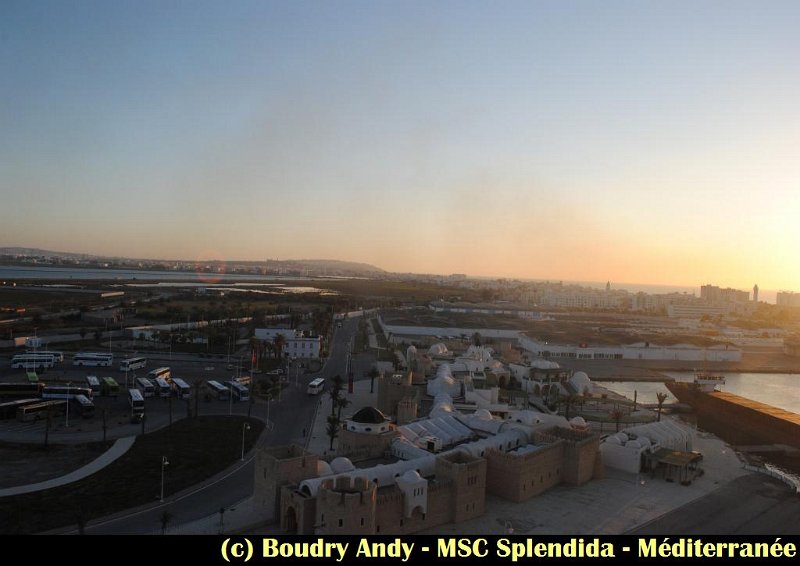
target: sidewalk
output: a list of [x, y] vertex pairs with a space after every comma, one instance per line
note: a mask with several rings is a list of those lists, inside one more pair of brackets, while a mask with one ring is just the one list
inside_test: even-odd
[[[307, 450], [329, 460], [336, 456], [337, 439], [333, 442], [334, 450], [330, 451], [330, 440], [327, 434], [327, 419], [331, 412], [331, 405], [330, 398], [326, 390], [320, 397], [314, 423], [306, 444]], [[370, 395], [370, 379], [360, 381], [354, 381], [354, 393], [347, 393], [347, 387], [346, 382], [343, 392], [345, 397], [350, 401], [350, 405], [342, 411], [342, 421], [366, 406], [375, 406], [377, 402], [377, 379], [375, 380], [374, 393]]]
[[135, 435], [119, 439], [112, 445], [112, 447], [90, 463], [78, 469], [63, 476], [37, 483], [0, 489], [0, 498], [34, 492], [53, 488], [71, 483], [80, 480], [93, 474], [104, 468], [125, 454], [132, 446], [136, 439]]

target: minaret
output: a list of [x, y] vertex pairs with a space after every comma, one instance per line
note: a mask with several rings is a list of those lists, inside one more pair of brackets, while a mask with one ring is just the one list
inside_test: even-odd
[[606, 285], [606, 292], [610, 292], [611, 288], [610, 281], [608, 281]]
[[753, 301], [754, 303], [758, 303], [758, 300], [759, 288], [757, 284], [755, 284], [753, 288]]

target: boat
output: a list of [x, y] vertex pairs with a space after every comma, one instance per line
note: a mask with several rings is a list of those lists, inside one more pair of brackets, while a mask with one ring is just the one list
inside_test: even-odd
[[718, 392], [722, 386], [726, 384], [725, 376], [713, 374], [705, 372], [696, 372], [695, 374], [693, 383], [704, 392], [707, 393], [717, 390]]

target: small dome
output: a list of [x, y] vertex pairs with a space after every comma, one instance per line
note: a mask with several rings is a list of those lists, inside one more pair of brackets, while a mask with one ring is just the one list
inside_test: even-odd
[[367, 424], [382, 424], [386, 419], [383, 413], [374, 407], [364, 407], [354, 414], [349, 420], [356, 423]]
[[642, 436], [637, 439], [641, 446], [644, 447], [650, 447], [652, 444], [649, 438], [645, 437]]
[[633, 449], [637, 449], [637, 450], [642, 448], [642, 446], [638, 440], [629, 440], [625, 445], [626, 448]]
[[580, 427], [584, 427], [586, 426], [586, 422], [584, 418], [579, 416], [577, 416], [570, 419], [570, 424], [574, 426]]
[[479, 409], [474, 413], [475, 417], [476, 417], [482, 420], [486, 420], [488, 421], [493, 419], [492, 414], [486, 409]]
[[333, 471], [331, 467], [328, 463], [323, 460], [318, 460], [317, 465], [317, 476], [323, 476], [332, 475]]
[[569, 381], [572, 386], [580, 393], [584, 393], [585, 390], [591, 388], [591, 380], [585, 372], [579, 371], [573, 374]]
[[612, 435], [612, 436], [607, 437], [605, 441], [610, 444], [619, 445], [621, 445], [621, 440], [617, 437]]
[[338, 457], [331, 461], [330, 466], [333, 472], [337, 474], [350, 472], [354, 470], [355, 468], [351, 461], [345, 457]]
[[415, 470], [407, 470], [401, 477], [407, 482], [418, 481], [422, 479], [419, 473]]

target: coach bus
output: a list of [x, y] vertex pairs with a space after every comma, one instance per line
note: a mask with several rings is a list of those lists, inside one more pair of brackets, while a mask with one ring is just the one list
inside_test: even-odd
[[191, 387], [183, 380], [179, 378], [172, 378], [172, 386], [175, 394], [177, 398], [183, 399], [187, 399], [191, 397]]
[[171, 378], [171, 371], [169, 367], [161, 367], [153, 370], [148, 373], [148, 378], [152, 380], [156, 379], [161, 378], [169, 382]]
[[101, 391], [104, 396], [110, 396], [117, 397], [119, 394], [119, 385], [115, 379], [111, 377], [103, 377], [101, 385]]
[[40, 419], [47, 418], [48, 414], [52, 416], [58, 416], [65, 413], [68, 401], [64, 400], [49, 400], [33, 404], [26, 405], [18, 408], [16, 417], [18, 421], [28, 422]]
[[153, 397], [155, 393], [155, 388], [153, 384], [149, 379], [145, 378], [136, 378], [136, 387], [141, 393], [144, 398]]
[[172, 390], [170, 383], [164, 378], [159, 377], [154, 380], [155, 382], [155, 388], [157, 391], [159, 397], [170, 397]]
[[77, 395], [71, 400], [74, 404], [76, 408], [78, 413], [81, 417], [86, 418], [90, 418], [94, 416], [95, 412], [95, 405], [90, 399], [85, 396], [81, 394], [82, 395]]
[[141, 392], [139, 389], [128, 389], [128, 398], [131, 411], [131, 422], [141, 422], [144, 417], [145, 411], [145, 402]]
[[93, 394], [100, 394], [100, 381], [97, 376], [92, 375], [86, 376], [86, 382], [87, 386], [91, 389]]
[[78, 353], [73, 356], [73, 366], [102, 367], [110, 367], [113, 362], [113, 354], [103, 353], [81, 352], [83, 353]]
[[42, 399], [36, 398], [30, 398], [26, 399], [21, 399], [0, 403], [0, 420], [3, 420], [16, 418], [17, 410], [22, 407], [33, 404], [40, 403]]
[[69, 400], [73, 399], [78, 395], [83, 395], [90, 399], [92, 398], [92, 391], [89, 387], [77, 386], [47, 386], [42, 389], [41, 395], [42, 399], [64, 399]]
[[60, 363], [64, 361], [64, 356], [63, 352], [58, 351], [36, 350], [31, 350], [29, 349], [25, 351], [28, 354], [52, 355], [55, 363]]
[[229, 390], [223, 385], [217, 381], [211, 380], [206, 382], [206, 387], [209, 393], [214, 396], [218, 399], [222, 400], [227, 398], [230, 394]]
[[235, 380], [225, 381], [225, 384], [231, 392], [236, 400], [241, 401], [249, 401], [249, 389], [245, 386]]
[[26, 382], [22, 383], [0, 383], [0, 398], [5, 397], [39, 397], [44, 386], [41, 382], [35, 383]]
[[33, 354], [28, 353], [24, 354], [18, 354], [13, 356], [11, 362], [11, 368], [18, 369], [34, 370], [52, 368], [55, 363], [55, 357], [51, 354]]
[[120, 361], [119, 371], [123, 372], [132, 371], [138, 369], [145, 368], [147, 364], [147, 358], [143, 357], [134, 357], [130, 358], [124, 359]]

